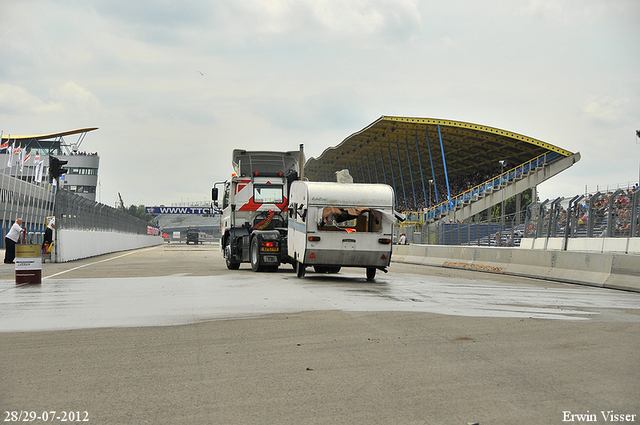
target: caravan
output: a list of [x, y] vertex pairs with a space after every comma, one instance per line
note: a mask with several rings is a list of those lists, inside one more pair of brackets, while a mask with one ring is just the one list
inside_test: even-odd
[[288, 227], [288, 254], [292, 258], [298, 277], [304, 277], [306, 266], [313, 266], [317, 273], [336, 273], [343, 267], [365, 267], [368, 281], [375, 279], [376, 270], [385, 271], [391, 260], [393, 225], [395, 221], [393, 209], [394, 201], [394, 192], [390, 186], [381, 184], [340, 183], [299, 181], [292, 182], [288, 210], [289, 214]]

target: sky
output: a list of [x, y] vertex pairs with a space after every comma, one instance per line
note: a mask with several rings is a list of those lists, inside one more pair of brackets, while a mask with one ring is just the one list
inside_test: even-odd
[[[581, 154], [579, 163], [539, 186], [539, 198], [569, 197], [598, 189], [636, 184], [640, 176], [640, 72], [640, 0], [451, 0], [445, 1], [377, 0], [22, 0], [0, 2], [0, 130], [6, 135], [33, 135], [90, 127], [100, 128], [87, 134], [79, 150], [100, 154], [98, 201], [114, 207], [120, 193], [126, 205], [167, 205], [190, 202], [209, 202], [213, 183], [230, 178], [232, 149], [289, 151], [304, 143], [306, 157], [315, 157], [384, 115], [445, 119], [475, 123], [523, 134]], [[66, 143], [77, 142], [74, 136], [65, 138]]]

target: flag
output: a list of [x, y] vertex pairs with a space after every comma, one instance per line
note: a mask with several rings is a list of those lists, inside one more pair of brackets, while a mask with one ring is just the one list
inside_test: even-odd
[[13, 158], [15, 147], [15, 141], [14, 141], [11, 148], [9, 149], [8, 154], [8, 161], [7, 165], [8, 167], [12, 167]]
[[19, 148], [19, 154], [18, 159], [20, 167], [20, 172], [22, 173], [23, 171], [25, 159], [25, 155], [26, 149], [23, 149]]
[[8, 139], [7, 141], [1, 144], [0, 146], [0, 150], [2, 150], [8, 148], [9, 144], [9, 143]]
[[40, 161], [36, 161], [36, 166], [34, 168], [34, 182], [39, 184], [42, 180], [42, 174], [44, 166], [44, 160]]

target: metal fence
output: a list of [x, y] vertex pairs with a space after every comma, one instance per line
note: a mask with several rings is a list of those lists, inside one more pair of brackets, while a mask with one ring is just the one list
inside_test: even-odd
[[56, 187], [46, 183], [34, 183], [0, 172], [0, 248], [4, 248], [4, 239], [14, 222], [20, 217], [23, 221], [23, 226], [26, 230], [25, 242], [41, 245], [46, 227], [46, 217], [55, 216], [57, 229], [71, 229], [91, 231], [111, 231], [135, 234], [142, 234], [157, 233], [158, 229], [143, 220], [132, 216], [122, 211], [106, 205], [89, 200], [79, 195], [61, 190], [56, 191]]
[[566, 241], [570, 238], [603, 238], [623, 238], [640, 237], [640, 190], [626, 189], [619, 189], [603, 193], [599, 192], [592, 195], [578, 195], [570, 199], [564, 198], [533, 203], [525, 210], [504, 216], [492, 217], [481, 221], [418, 223], [409, 221], [397, 224], [395, 229], [396, 237], [405, 232], [410, 243], [448, 245], [501, 246], [519, 246], [522, 238], [556, 238], [561, 237], [565, 239], [564, 250], [567, 245]]
[[58, 191], [55, 200], [55, 207], [56, 225], [57, 229], [71, 229], [89, 231], [111, 231], [135, 234], [148, 234], [150, 231], [150, 225], [145, 221], [112, 207], [89, 200], [79, 195], [65, 191]]
[[47, 216], [52, 216], [55, 202], [53, 187], [47, 184], [34, 184], [0, 172], [0, 212], [2, 221], [0, 223], [0, 247], [4, 249], [4, 239], [14, 222], [20, 217], [23, 221], [23, 226], [26, 230], [26, 241], [30, 243], [41, 243], [44, 232], [46, 228], [45, 220]]
[[578, 195], [569, 200], [562, 198], [531, 205], [527, 218], [524, 236], [529, 238], [550, 237], [576, 238], [581, 237], [599, 237], [622, 238], [639, 237], [640, 211], [640, 190], [624, 189], [604, 193], [598, 192], [590, 196]]

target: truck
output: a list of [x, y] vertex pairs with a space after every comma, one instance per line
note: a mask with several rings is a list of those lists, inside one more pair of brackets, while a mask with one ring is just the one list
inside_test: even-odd
[[338, 273], [342, 267], [362, 267], [366, 269], [366, 279], [373, 282], [377, 269], [386, 273], [391, 260], [393, 228], [396, 218], [394, 210], [394, 193], [393, 188], [385, 184], [294, 181], [291, 186], [290, 193], [288, 231], [288, 254], [292, 260], [298, 277], [304, 277], [306, 266], [312, 266], [317, 273]]
[[212, 198], [216, 207], [221, 208], [218, 204], [219, 186], [223, 189], [220, 224], [221, 248], [228, 269], [235, 270], [243, 263], [250, 263], [253, 271], [275, 271], [282, 263], [291, 263], [287, 247], [287, 231], [289, 195], [289, 189], [292, 183], [300, 178], [303, 159], [303, 145], [299, 151], [289, 151], [285, 152], [234, 150], [232, 154], [232, 162], [234, 173], [230, 180], [215, 183], [212, 189]]
[[187, 245], [191, 243], [192, 243], [196, 245], [199, 243], [203, 243], [199, 241], [199, 231], [197, 226], [188, 226], [186, 233], [186, 243]]

